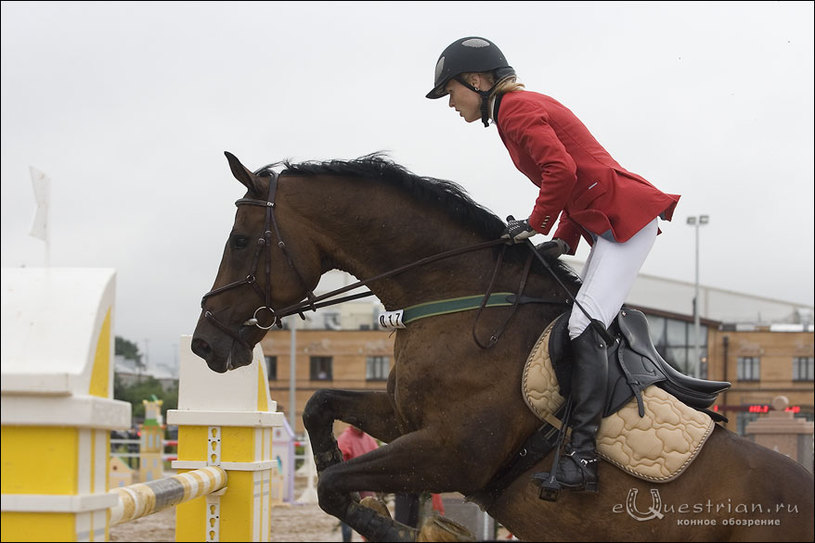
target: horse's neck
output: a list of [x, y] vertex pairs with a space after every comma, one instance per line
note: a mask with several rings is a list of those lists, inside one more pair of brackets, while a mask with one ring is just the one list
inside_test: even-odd
[[490, 266], [483, 261], [487, 256], [485, 252], [459, 255], [423, 265], [410, 266], [422, 259], [483, 241], [460, 235], [448, 235], [452, 232], [436, 222], [438, 230], [435, 236], [429, 236], [426, 232], [434, 226], [422, 225], [410, 221], [402, 226], [389, 225], [390, 232], [378, 232], [376, 228], [353, 235], [330, 235], [331, 242], [323, 248], [330, 260], [339, 268], [350, 273], [360, 280], [366, 280], [408, 266], [405, 271], [371, 283], [369, 287], [389, 310], [415, 304], [429, 296], [448, 297], [454, 295], [452, 289], [467, 289], [467, 283], [474, 281], [463, 270], [479, 270]]
[[[437, 211], [430, 211], [411, 199], [400, 197], [399, 191], [391, 187], [376, 187], [361, 194], [360, 184], [340, 179], [330, 179], [318, 186], [319, 198], [312, 199], [310, 205], [299, 205], [304, 218], [314, 229], [316, 240], [328, 269], [338, 268], [364, 280], [389, 272], [418, 261], [423, 258], [485, 241]], [[417, 291], [426, 297], [435, 291], [449, 293], [452, 287], [467, 289], [466, 282], [476, 280], [471, 271], [490, 267], [488, 252], [480, 251], [476, 253], [465, 254], [431, 264], [416, 267], [392, 277], [372, 283], [369, 287], [388, 309], [416, 303]], [[331, 210], [319, 202], [331, 202]], [[468, 274], [456, 273], [457, 270], [468, 270]]]

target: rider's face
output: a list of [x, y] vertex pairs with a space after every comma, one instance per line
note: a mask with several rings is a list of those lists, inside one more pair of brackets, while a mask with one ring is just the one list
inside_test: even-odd
[[[449, 96], [448, 106], [456, 109], [466, 122], [470, 123], [481, 118], [481, 96], [463, 85], [458, 81], [454, 79], [448, 82], [445, 88]], [[472, 86], [479, 88], [476, 84]]]

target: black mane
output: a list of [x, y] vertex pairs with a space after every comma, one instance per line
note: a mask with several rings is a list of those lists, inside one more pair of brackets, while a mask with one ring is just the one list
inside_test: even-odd
[[458, 221], [466, 223], [472, 230], [490, 239], [499, 238], [505, 224], [492, 212], [473, 201], [463, 188], [459, 184], [452, 181], [415, 175], [404, 167], [394, 162], [382, 153], [373, 153], [353, 160], [310, 161], [295, 164], [288, 161], [284, 162], [286, 168], [281, 174], [288, 174], [309, 176], [320, 175], [335, 175], [361, 177], [377, 180], [400, 188], [412, 198], [444, 210], [447, 215]]
[[[482, 235], [487, 239], [495, 239], [501, 236], [506, 224], [491, 211], [475, 202], [458, 183], [448, 180], [419, 176], [393, 161], [380, 151], [351, 160], [310, 161], [295, 163], [288, 160], [262, 168], [255, 174], [262, 175], [268, 168], [281, 164], [286, 168], [280, 174], [307, 176], [330, 175], [360, 177], [379, 180], [400, 188], [411, 197], [441, 209], [454, 219], [465, 223], [474, 231]], [[574, 285], [581, 281], [570, 266], [558, 259], [549, 263], [561, 279]], [[537, 261], [535, 267], [540, 272], [547, 273]], [[516, 250], [509, 253], [520, 253]], [[512, 249], [521, 249], [517, 246]]]

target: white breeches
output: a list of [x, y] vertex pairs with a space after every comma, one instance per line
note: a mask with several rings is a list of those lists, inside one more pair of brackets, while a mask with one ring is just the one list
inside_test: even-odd
[[[640, 269], [652, 247], [658, 233], [656, 218], [627, 241], [622, 243], [611, 241], [601, 237], [596, 238], [581, 274], [582, 285], [576, 296], [576, 300], [588, 313], [593, 318], [603, 322], [606, 328], [612, 323], [626, 299], [636, 279]], [[576, 304], [571, 311], [569, 322], [569, 335], [572, 340], [577, 337], [590, 325], [590, 320]]]

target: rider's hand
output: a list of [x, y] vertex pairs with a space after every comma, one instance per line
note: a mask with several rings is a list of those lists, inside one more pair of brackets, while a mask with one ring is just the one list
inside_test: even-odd
[[553, 240], [539, 244], [536, 248], [538, 252], [550, 258], [554, 259], [558, 258], [562, 255], [568, 253], [570, 249], [569, 245], [564, 241], [558, 238], [554, 238]]
[[507, 219], [508, 223], [501, 237], [505, 239], [511, 240], [512, 243], [520, 243], [533, 236], [537, 233], [529, 224], [528, 220], [516, 220], [510, 215]]

